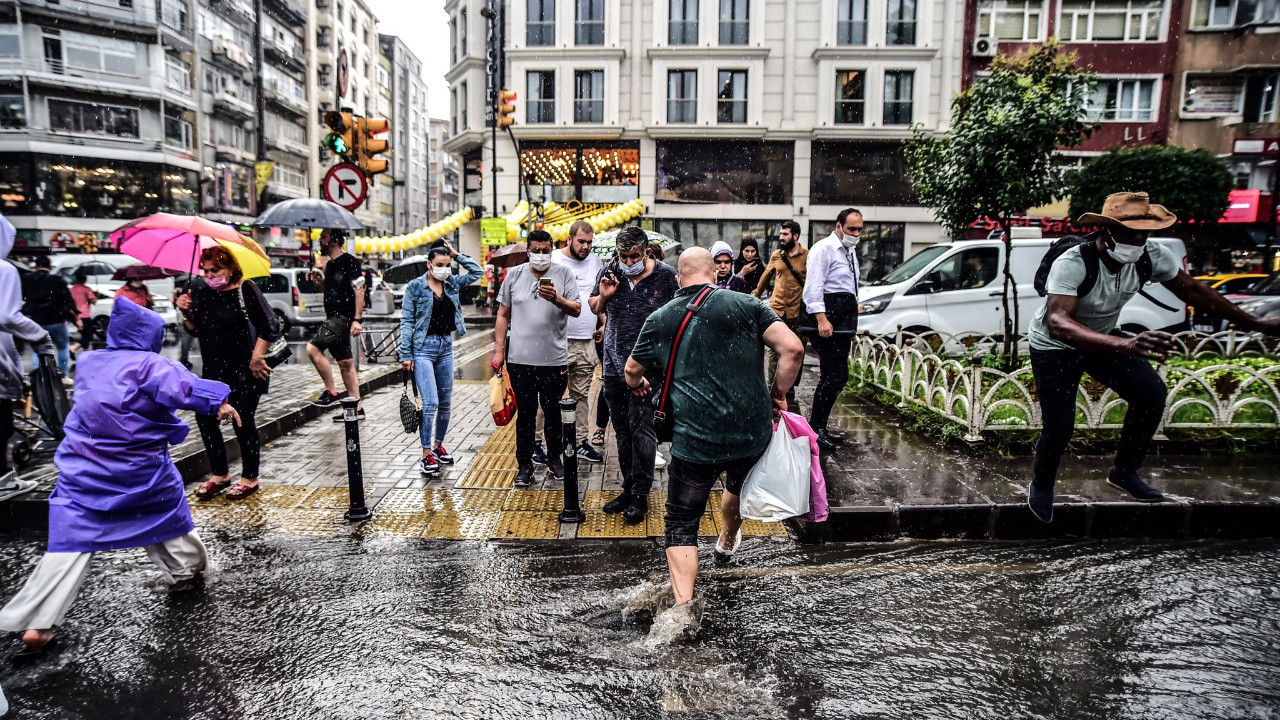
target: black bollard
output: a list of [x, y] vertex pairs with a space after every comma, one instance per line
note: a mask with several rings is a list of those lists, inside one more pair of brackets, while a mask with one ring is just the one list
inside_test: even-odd
[[559, 515], [559, 522], [564, 523], [580, 523], [585, 521], [585, 516], [580, 506], [578, 490], [578, 460], [576, 455], [577, 441], [575, 436], [576, 408], [578, 400], [571, 398], [561, 398], [560, 407], [563, 440], [562, 445], [564, 449], [563, 461], [565, 475], [563, 483], [563, 494], [564, 500], [563, 509]]
[[345, 427], [347, 467], [349, 486], [350, 507], [343, 515], [349, 521], [361, 521], [370, 518], [372, 514], [365, 502], [357, 410], [360, 399], [347, 397], [341, 400]]

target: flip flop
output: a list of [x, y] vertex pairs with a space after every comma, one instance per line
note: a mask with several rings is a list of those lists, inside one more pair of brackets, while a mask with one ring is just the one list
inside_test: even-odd
[[237, 484], [227, 492], [227, 498], [231, 500], [241, 500], [247, 498], [255, 493], [259, 490], [260, 485], [249, 486]]
[[202, 500], [208, 500], [219, 494], [233, 484], [230, 478], [221, 482], [212, 480], [205, 482], [195, 493], [195, 498]]

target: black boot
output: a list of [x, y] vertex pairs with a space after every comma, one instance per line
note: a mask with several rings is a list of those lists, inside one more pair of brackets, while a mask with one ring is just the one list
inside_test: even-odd
[[624, 518], [628, 524], [637, 524], [643, 521], [648, 511], [648, 500], [647, 495], [637, 495], [632, 498], [630, 503], [624, 513]]
[[614, 499], [605, 504], [602, 509], [605, 514], [614, 514], [622, 512], [628, 508], [632, 499], [630, 494], [625, 491]]

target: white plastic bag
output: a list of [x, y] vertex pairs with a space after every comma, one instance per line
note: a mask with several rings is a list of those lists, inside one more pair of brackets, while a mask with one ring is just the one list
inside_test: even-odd
[[809, 437], [794, 438], [788, 430], [785, 423], [779, 423], [775, 428], [770, 444], [749, 474], [744, 484], [740, 501], [740, 513], [743, 518], [772, 522], [776, 522], [808, 513], [810, 509], [810, 483], [811, 461]]

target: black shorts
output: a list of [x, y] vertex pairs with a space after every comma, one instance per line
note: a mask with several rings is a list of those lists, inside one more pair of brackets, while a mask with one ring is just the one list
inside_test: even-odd
[[324, 321], [309, 342], [322, 351], [328, 351], [335, 360], [340, 361], [349, 360], [353, 357], [351, 337], [350, 333], [352, 321], [342, 316], [333, 316]]

